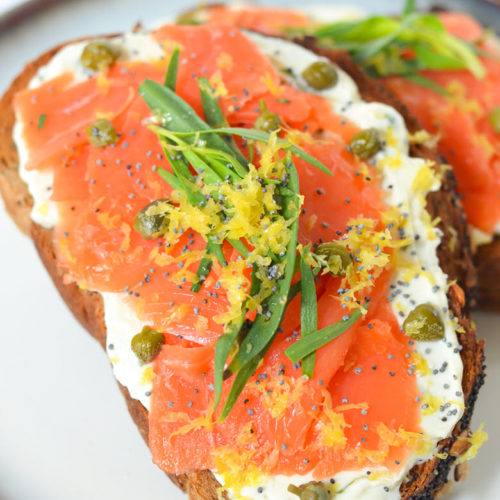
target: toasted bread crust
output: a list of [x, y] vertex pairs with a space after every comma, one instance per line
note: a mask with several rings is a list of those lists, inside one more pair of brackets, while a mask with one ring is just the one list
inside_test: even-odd
[[475, 263], [478, 275], [478, 303], [482, 309], [496, 312], [500, 311], [500, 237], [497, 236], [491, 243], [478, 247], [475, 257]]
[[[106, 335], [103, 303], [100, 294], [79, 289], [75, 283], [64, 283], [62, 274], [57, 265], [52, 236], [52, 230], [43, 228], [30, 220], [30, 213], [33, 201], [25, 183], [19, 177], [17, 152], [12, 136], [15, 119], [13, 107], [13, 98], [16, 92], [26, 87], [39, 68], [47, 63], [60, 50], [61, 45], [47, 52], [26, 66], [24, 70], [15, 80], [0, 101], [0, 188], [7, 210], [20, 229], [31, 236], [42, 260], [61, 295], [78, 320], [105, 349]], [[471, 258], [469, 239], [463, 219], [461, 206], [456, 194], [453, 174], [447, 171], [440, 192], [429, 194], [428, 207], [432, 217], [440, 216], [442, 220], [440, 226], [444, 236], [438, 254], [443, 270], [462, 287], [467, 298], [475, 285], [475, 276]], [[475, 332], [470, 323], [469, 303], [463, 300], [464, 295], [452, 287], [448, 295], [450, 308], [458, 319], [465, 332], [458, 337], [463, 349], [461, 353], [464, 366], [463, 388], [466, 404], [464, 416], [456, 426], [451, 437], [440, 442], [440, 450], [448, 451], [461, 433], [468, 427], [477, 393], [483, 381], [483, 341], [478, 341]], [[367, 77], [352, 61], [346, 53], [327, 51], [315, 47], [314, 40], [306, 39], [301, 44], [329, 58], [350, 74], [358, 85], [364, 100], [384, 102], [394, 107], [403, 115], [410, 131], [414, 132], [422, 128], [418, 123], [387, 89]], [[402, 499], [433, 498], [447, 481], [449, 470], [456, 458], [450, 454], [446, 460], [434, 458], [412, 469], [410, 477], [401, 487]], [[192, 500], [217, 500], [219, 484], [210, 471], [194, 471], [179, 476], [169, 475], [173, 482], [187, 493]], [[148, 442], [148, 413], [141, 403], [131, 397], [125, 386], [119, 385], [128, 405], [129, 411], [146, 443]], [[437, 153], [421, 145], [412, 145], [411, 154], [441, 163]], [[458, 233], [458, 244], [453, 247], [448, 244], [451, 239], [450, 226]]]

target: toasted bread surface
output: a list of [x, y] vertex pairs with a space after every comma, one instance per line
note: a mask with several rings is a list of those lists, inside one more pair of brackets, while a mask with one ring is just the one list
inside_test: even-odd
[[[59, 50], [62, 45], [47, 52], [26, 66], [24, 70], [15, 80], [0, 101], [0, 188], [7, 210], [20, 229], [31, 237], [46, 268], [63, 298], [81, 324], [105, 347], [106, 331], [103, 302], [99, 293], [81, 290], [75, 283], [66, 284], [57, 263], [53, 243], [52, 230], [44, 228], [31, 221], [30, 214], [33, 201], [26, 185], [19, 176], [17, 151], [12, 136], [15, 119], [13, 107], [13, 98], [16, 92], [26, 87], [39, 68], [47, 63]], [[448, 292], [449, 306], [458, 319], [465, 332], [458, 337], [463, 349], [461, 354], [464, 367], [463, 388], [466, 404], [465, 413], [456, 426], [451, 437], [440, 442], [440, 451], [449, 452], [457, 442], [457, 436], [467, 433], [477, 393], [483, 381], [484, 341], [478, 341], [470, 321], [469, 298], [476, 282], [468, 235], [461, 206], [455, 190], [455, 181], [452, 173], [447, 171], [444, 176], [441, 190], [428, 196], [428, 209], [432, 218], [441, 217], [440, 227], [444, 235], [438, 253], [441, 265], [449, 279], [457, 282]], [[411, 133], [423, 128], [386, 88], [366, 76], [345, 52], [331, 51], [317, 48], [313, 39], [305, 39], [299, 43], [330, 59], [351, 75], [356, 82], [364, 100], [383, 102], [396, 108], [403, 116]], [[434, 458], [412, 469], [408, 479], [401, 487], [402, 499], [433, 498], [446, 484], [450, 468], [457, 458], [450, 453], [446, 459]], [[220, 485], [210, 471], [194, 471], [178, 476], [169, 475], [173, 482], [187, 493], [192, 500], [217, 500]], [[125, 386], [119, 385], [128, 405], [129, 411], [144, 439], [148, 443], [148, 413], [141, 403], [131, 397]], [[433, 160], [439, 167], [440, 159], [436, 151], [421, 145], [411, 145], [411, 155]], [[457, 239], [457, 245], [450, 244], [453, 238]]]

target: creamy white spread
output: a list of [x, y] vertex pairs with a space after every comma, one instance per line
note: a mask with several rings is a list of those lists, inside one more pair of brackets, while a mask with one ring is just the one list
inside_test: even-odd
[[[441, 239], [439, 230], [431, 226], [425, 207], [425, 196], [429, 190], [439, 190], [440, 184], [436, 178], [424, 189], [415, 189], [415, 180], [427, 166], [424, 160], [409, 157], [408, 135], [403, 119], [394, 109], [382, 104], [363, 102], [355, 84], [345, 72], [337, 68], [339, 79], [335, 87], [318, 93], [331, 102], [335, 112], [354, 122], [362, 128], [375, 127], [391, 138], [373, 160], [381, 172], [387, 205], [398, 207], [407, 219], [403, 236], [412, 238], [411, 244], [400, 252], [419, 272], [411, 280], [406, 277], [408, 269], [397, 269], [392, 284], [390, 300], [400, 324], [415, 305], [429, 302], [440, 308], [445, 325], [445, 338], [441, 341], [415, 343], [414, 348], [429, 367], [426, 371], [411, 367], [416, 374], [419, 388], [425, 399], [422, 403], [422, 428], [434, 446], [440, 439], [448, 437], [463, 411], [463, 396], [461, 391], [462, 367], [454, 321], [449, 316], [446, 293], [447, 278], [440, 267], [436, 252]], [[128, 388], [132, 396], [148, 408], [151, 391], [151, 367], [140, 365], [130, 348], [130, 340], [143, 326], [131, 308], [126, 303], [122, 294], [103, 293], [107, 338], [107, 349], [117, 379]], [[379, 471], [375, 479], [370, 479], [366, 470], [343, 472], [334, 476], [338, 499], [358, 499], [399, 498], [399, 487], [409, 469], [417, 462], [427, 460], [428, 456], [412, 456], [398, 474], [392, 474], [380, 467], [370, 468], [371, 472]], [[32, 219], [45, 227], [53, 227], [58, 221], [56, 205], [50, 199], [52, 174], [25, 171], [27, 152], [22, 135], [22, 126], [18, 123], [14, 129], [14, 137], [19, 152], [21, 176], [26, 182], [34, 199]], [[248, 33], [249, 37], [258, 45], [261, 51], [292, 71], [297, 84], [307, 87], [300, 75], [309, 64], [319, 59], [317, 55], [289, 42]], [[41, 68], [29, 86], [35, 87], [65, 71], [72, 71], [80, 81], [88, 76], [78, 62], [84, 43], [77, 43], [66, 46], [45, 67]], [[246, 497], [265, 500], [296, 500], [296, 496], [287, 491], [288, 484], [306, 484], [313, 477], [309, 476], [275, 476], [258, 486], [245, 488], [242, 492]], [[161, 49], [151, 36], [146, 34], [129, 34], [112, 40], [125, 59], [158, 59], [163, 57]]]

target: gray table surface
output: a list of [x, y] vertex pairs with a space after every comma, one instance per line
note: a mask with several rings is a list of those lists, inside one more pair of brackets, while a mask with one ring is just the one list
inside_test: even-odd
[[[38, 260], [30, 241], [19, 233], [3, 210], [0, 203], [0, 310], [2, 320], [0, 330], [0, 500], [122, 500], [145, 499], [180, 500], [184, 498], [151, 463], [151, 458], [129, 417], [119, 391], [114, 383], [106, 356], [76, 322], [62, 302]], [[81, 36], [127, 30], [139, 20], [147, 24], [193, 4], [180, 0], [65, 0], [44, 10], [6, 31], [0, 32], [0, 92], [4, 91], [23, 66], [45, 50], [63, 41]], [[453, 498], [457, 500], [494, 500], [500, 496], [500, 433], [498, 429], [500, 361], [500, 336], [497, 315], [477, 314], [480, 335], [489, 341], [489, 374], [473, 420], [474, 427], [484, 420], [491, 438], [471, 467], [471, 478], [467, 483], [459, 485]], [[399, 10], [399, 1], [359, 1], [355, 3], [372, 11]], [[265, 3], [283, 5], [305, 5], [297, 1], [278, 1]]]

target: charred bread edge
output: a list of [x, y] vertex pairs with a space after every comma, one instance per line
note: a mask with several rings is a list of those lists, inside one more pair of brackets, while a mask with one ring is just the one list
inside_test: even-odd
[[[454, 175], [448, 170], [444, 175], [441, 190], [428, 196], [428, 210], [433, 218], [439, 215], [442, 219], [440, 227], [444, 234], [442, 243], [438, 249], [438, 254], [442, 268], [452, 278], [456, 279], [458, 284], [451, 287], [448, 293], [449, 306], [466, 332], [459, 335], [459, 340], [463, 348], [461, 355], [464, 367], [462, 386], [466, 403], [465, 413], [454, 429], [451, 437], [440, 441], [439, 451], [450, 453], [447, 459], [433, 458], [413, 468], [410, 472], [409, 478], [401, 487], [401, 498], [406, 499], [432, 499], [446, 483], [450, 469], [457, 456], [465, 451], [462, 441], [457, 441], [457, 437], [467, 435], [474, 404], [484, 377], [484, 340], [478, 341], [475, 330], [471, 325], [468, 299], [470, 291], [475, 285], [475, 275], [470, 252], [469, 238], [456, 192]], [[29, 218], [33, 201], [26, 185], [18, 175], [18, 154], [11, 134], [15, 121], [13, 99], [16, 92], [26, 87], [39, 68], [47, 63], [66, 43], [44, 53], [36, 60], [27, 64], [23, 71], [13, 82], [0, 101], [0, 190], [8, 212], [22, 232], [30, 235], [45, 266], [63, 299], [79, 321], [105, 349], [106, 331], [102, 298], [99, 293], [80, 290], [75, 283], [63, 283], [63, 275], [57, 264], [51, 231], [36, 224]], [[311, 37], [297, 42], [336, 63], [355, 80], [364, 100], [383, 102], [394, 107], [402, 114], [411, 133], [422, 128], [390, 91], [370, 78], [355, 64], [347, 53], [320, 49]], [[169, 474], [170, 479], [179, 487], [188, 493], [190, 500], [217, 500], [219, 484], [211, 472], [206, 470], [191, 472], [177, 476]], [[148, 412], [139, 401], [131, 398], [126, 387], [118, 383], [127, 403], [128, 409], [144, 440], [148, 443]], [[422, 145], [412, 144], [411, 155], [433, 160], [439, 166], [440, 159], [436, 152]], [[453, 227], [458, 233], [458, 244], [453, 247], [448, 244], [452, 236], [448, 227]]]

